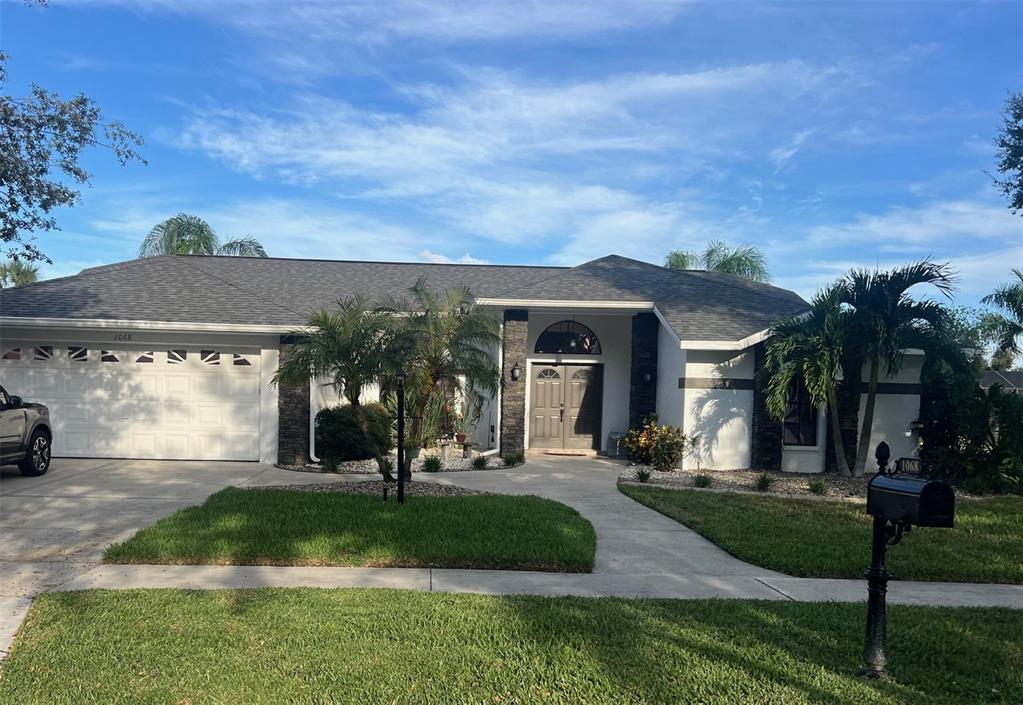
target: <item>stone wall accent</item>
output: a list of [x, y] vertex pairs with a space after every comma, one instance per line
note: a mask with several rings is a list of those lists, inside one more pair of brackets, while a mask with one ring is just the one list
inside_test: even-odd
[[[278, 392], [279, 434], [278, 449], [278, 462], [283, 465], [303, 465], [309, 463], [310, 407], [311, 403], [309, 383], [291, 384], [280, 382]], [[279, 348], [281, 364], [293, 354], [295, 348], [293, 336], [282, 336]]]
[[[528, 311], [523, 309], [508, 309], [504, 311], [503, 354], [501, 374], [501, 418], [500, 451], [502, 455], [523, 453], [525, 444], [525, 397], [527, 382]], [[521, 373], [519, 381], [513, 381], [511, 371], [517, 365]]]
[[656, 412], [658, 333], [660, 323], [653, 313], [644, 312], [635, 314], [632, 319], [630, 388], [629, 403], [629, 427], [639, 427], [645, 418]]
[[777, 471], [781, 469], [783, 444], [783, 434], [782, 423], [769, 416], [766, 405], [766, 391], [760, 373], [764, 364], [765, 354], [764, 342], [754, 346], [754, 387], [751, 432], [752, 437], [750, 462], [753, 469]]

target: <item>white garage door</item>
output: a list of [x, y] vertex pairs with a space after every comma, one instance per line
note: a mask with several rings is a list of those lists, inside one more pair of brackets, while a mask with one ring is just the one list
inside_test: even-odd
[[176, 346], [169, 349], [102, 349], [64, 343], [7, 344], [0, 354], [0, 381], [9, 393], [49, 406], [54, 427], [54, 455], [68, 457], [91, 457], [183, 459], [259, 460], [259, 354], [234, 350]]

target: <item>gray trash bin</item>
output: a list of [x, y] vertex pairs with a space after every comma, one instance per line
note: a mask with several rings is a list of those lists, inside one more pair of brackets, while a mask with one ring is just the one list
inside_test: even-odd
[[607, 457], [612, 458], [627, 458], [627, 450], [624, 444], [624, 439], [627, 434], [623, 431], [613, 431], [608, 434], [607, 445]]

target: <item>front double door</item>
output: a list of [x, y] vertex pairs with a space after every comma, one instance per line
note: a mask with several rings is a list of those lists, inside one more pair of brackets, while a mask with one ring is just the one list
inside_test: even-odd
[[530, 448], [547, 449], [599, 450], [601, 426], [603, 365], [577, 365], [533, 364], [530, 397]]

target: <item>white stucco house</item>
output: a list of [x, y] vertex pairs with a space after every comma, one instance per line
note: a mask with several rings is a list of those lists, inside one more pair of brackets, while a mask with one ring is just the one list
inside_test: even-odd
[[[792, 291], [707, 271], [674, 271], [612, 254], [575, 267], [395, 263], [231, 257], [161, 256], [87, 269], [77, 275], [0, 291], [0, 383], [11, 393], [49, 405], [55, 425], [55, 456], [172, 459], [212, 459], [294, 464], [309, 458], [311, 419], [321, 405], [337, 402], [321, 385], [274, 387], [269, 380], [311, 312], [353, 293], [401, 294], [423, 276], [434, 289], [465, 285], [501, 321], [501, 391], [485, 408], [474, 438], [483, 447], [509, 452], [602, 451], [610, 431], [625, 431], [651, 413], [700, 437], [698, 450], [685, 462], [709, 469], [772, 468], [814, 473], [824, 469], [827, 430], [823, 415], [796, 392], [785, 423], [768, 419], [754, 381], [764, 342], [777, 319], [806, 311], [808, 305]], [[920, 357], [910, 356], [899, 377], [882, 381], [871, 444], [887, 439], [896, 457], [914, 455], [915, 437], [905, 435], [918, 414]]]

